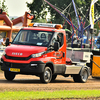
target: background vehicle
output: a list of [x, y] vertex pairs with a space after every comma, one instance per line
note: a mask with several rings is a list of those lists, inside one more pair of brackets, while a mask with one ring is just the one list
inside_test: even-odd
[[100, 49], [100, 35], [99, 37], [98, 35], [97, 40], [95, 44], [97, 49]]

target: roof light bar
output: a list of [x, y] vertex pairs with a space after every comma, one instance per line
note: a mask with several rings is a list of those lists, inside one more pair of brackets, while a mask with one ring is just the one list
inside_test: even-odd
[[34, 23], [31, 23], [27, 26], [32, 27], [33, 27]]
[[58, 29], [62, 29], [63, 27], [63, 26], [59, 24], [60, 25], [56, 25], [55, 28]]
[[36, 27], [34, 26], [39, 27], [47, 27], [51, 28], [62, 29], [62, 25], [60, 24], [56, 24], [44, 23], [34, 23], [33, 27]]

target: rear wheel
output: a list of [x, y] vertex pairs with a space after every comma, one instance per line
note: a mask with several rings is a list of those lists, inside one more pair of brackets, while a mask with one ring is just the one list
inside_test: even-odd
[[49, 83], [51, 81], [52, 77], [52, 71], [50, 67], [45, 67], [44, 71], [40, 76], [40, 78], [41, 82], [45, 83]]
[[83, 68], [81, 71], [81, 73], [77, 75], [73, 75], [73, 80], [76, 82], [80, 82], [85, 83], [87, 81], [88, 77], [88, 72], [86, 68]]
[[5, 78], [9, 81], [11, 81], [15, 78], [15, 74], [11, 72], [7, 71], [5, 71], [4, 74]]

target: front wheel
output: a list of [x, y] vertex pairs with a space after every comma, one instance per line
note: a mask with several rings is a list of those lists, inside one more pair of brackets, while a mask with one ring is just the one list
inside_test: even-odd
[[88, 77], [88, 72], [86, 68], [83, 68], [81, 71], [81, 73], [77, 75], [73, 75], [73, 80], [76, 82], [80, 82], [85, 83], [87, 81]]
[[49, 83], [51, 81], [52, 77], [52, 71], [50, 67], [45, 67], [44, 72], [40, 75], [40, 79], [42, 83]]
[[15, 74], [11, 72], [7, 71], [5, 71], [4, 74], [5, 78], [9, 81], [11, 81], [15, 78]]

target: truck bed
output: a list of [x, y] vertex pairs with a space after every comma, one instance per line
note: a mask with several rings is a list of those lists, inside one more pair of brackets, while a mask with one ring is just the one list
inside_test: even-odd
[[73, 48], [67, 47], [66, 50], [67, 50], [66, 57], [66, 62], [69, 62], [71, 59], [71, 62], [85, 62], [90, 63], [90, 58], [92, 53], [91, 52], [90, 48]]

